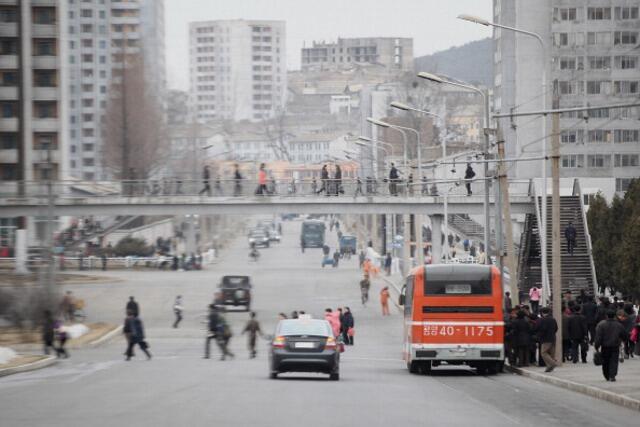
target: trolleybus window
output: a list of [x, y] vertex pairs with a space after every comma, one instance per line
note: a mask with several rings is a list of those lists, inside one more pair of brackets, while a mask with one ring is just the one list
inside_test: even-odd
[[435, 277], [429, 277], [425, 275], [424, 291], [426, 296], [435, 295], [464, 296], [465, 295], [492, 295], [491, 274], [483, 272], [483, 273], [471, 275], [463, 275], [455, 274], [443, 277], [439, 275]]

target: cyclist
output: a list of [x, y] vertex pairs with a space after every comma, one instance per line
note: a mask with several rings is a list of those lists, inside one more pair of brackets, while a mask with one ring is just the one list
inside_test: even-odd
[[361, 297], [363, 306], [365, 306], [367, 301], [369, 300], [369, 291], [371, 284], [369, 278], [369, 274], [365, 272], [363, 280], [360, 281]]

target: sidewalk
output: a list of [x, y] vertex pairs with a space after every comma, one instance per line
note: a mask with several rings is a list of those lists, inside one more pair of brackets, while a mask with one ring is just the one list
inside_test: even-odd
[[592, 358], [592, 353], [590, 352], [587, 364], [579, 363], [565, 363], [551, 373], [545, 373], [544, 368], [536, 367], [519, 368], [507, 366], [506, 368], [517, 374], [584, 394], [632, 409], [640, 411], [640, 357], [625, 360], [624, 363], [619, 364], [619, 372], [615, 382], [608, 382], [603, 378], [601, 367], [593, 365]]

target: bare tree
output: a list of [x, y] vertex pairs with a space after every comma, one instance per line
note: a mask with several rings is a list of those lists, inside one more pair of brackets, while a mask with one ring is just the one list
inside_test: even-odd
[[146, 179], [154, 173], [166, 157], [167, 141], [165, 129], [165, 120], [161, 100], [154, 91], [154, 87], [145, 74], [143, 59], [141, 54], [128, 54], [123, 57], [121, 68], [114, 70], [114, 77], [110, 90], [104, 126], [104, 164], [113, 174], [121, 179]]
[[286, 141], [286, 112], [284, 108], [277, 108], [272, 119], [263, 119], [263, 132], [269, 143], [269, 147], [273, 150], [276, 159], [281, 160], [291, 161], [291, 157], [289, 151]]

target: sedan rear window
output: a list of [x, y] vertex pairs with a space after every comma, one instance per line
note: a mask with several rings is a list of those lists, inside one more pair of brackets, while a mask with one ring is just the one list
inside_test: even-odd
[[281, 321], [278, 327], [277, 335], [284, 336], [318, 336], [327, 337], [332, 335], [331, 329], [327, 321], [321, 320], [300, 320], [290, 319]]

